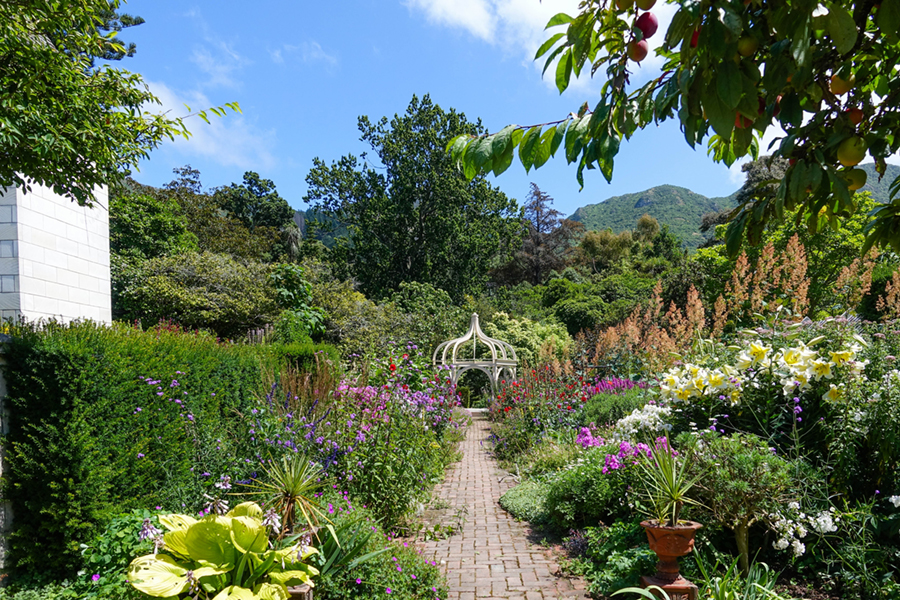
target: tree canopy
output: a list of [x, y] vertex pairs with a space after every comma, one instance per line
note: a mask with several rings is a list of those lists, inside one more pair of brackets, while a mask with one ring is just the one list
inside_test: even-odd
[[[115, 181], [165, 140], [189, 135], [182, 117], [175, 118], [147, 109], [161, 103], [137, 74], [96, 62], [133, 55], [134, 45], [127, 46], [116, 37], [122, 28], [139, 23], [141, 19], [117, 14], [120, 0], [85, 0], [81, 2], [46, 2], [38, 0], [6, 0], [0, 4], [0, 186], [20, 186], [27, 189], [32, 183], [44, 184], [82, 204], [92, 204], [94, 187]], [[219, 116], [226, 114], [223, 107], [208, 109]], [[199, 111], [198, 116], [208, 120], [206, 111]], [[239, 111], [235, 102], [224, 106]]]
[[[771, 149], [773, 155], [791, 161], [784, 177], [770, 193], [750, 195], [732, 212], [727, 238], [728, 252], [736, 254], [745, 236], [756, 245], [768, 221], [792, 213], [813, 232], [827, 222], [834, 228], [857, 209], [852, 193], [866, 181], [855, 167], [868, 153], [883, 175], [888, 157], [900, 150], [900, 75], [894, 67], [900, 60], [900, 0], [833, 0], [704, 0], [697, 2], [666, 1], [678, 7], [657, 53], [664, 59], [661, 75], [636, 88], [630, 81], [635, 61], [642, 61], [655, 28], [638, 19], [653, 7], [655, 0], [640, 1], [641, 11], [630, 1], [584, 0], [577, 15], [558, 14], [549, 21], [548, 28], [564, 27], [541, 46], [535, 58], [546, 57], [545, 72], [556, 60], [555, 77], [559, 92], [567, 90], [572, 74], [606, 74], [599, 97], [559, 121], [531, 126], [510, 125], [491, 135], [469, 134], [456, 137], [447, 147], [468, 178], [484, 170], [500, 174], [509, 167], [516, 151], [525, 169], [538, 168], [561, 149], [569, 163], [578, 163], [576, 179], [583, 185], [583, 169], [598, 169], [610, 181], [619, 144], [646, 126], [677, 118], [687, 143], [692, 147], [705, 141], [714, 160], [730, 165], [744, 156], [758, 157], [762, 138], [769, 130], [779, 134]], [[891, 203], [877, 208], [867, 228], [867, 243], [900, 248], [900, 180], [894, 180]]]
[[475, 176], [468, 180], [457, 171], [444, 149], [451, 137], [461, 133], [479, 134], [482, 130], [480, 123], [470, 123], [463, 114], [452, 109], [445, 111], [426, 95], [421, 100], [414, 96], [405, 113], [373, 123], [365, 116], [359, 118], [360, 139], [372, 148], [373, 157], [346, 155], [330, 165], [317, 158], [307, 178], [309, 190], [305, 199], [316, 211], [348, 227], [348, 238], [340, 240], [335, 252], [346, 258], [351, 272], [367, 295], [384, 298], [399, 289], [400, 283], [418, 281], [448, 291], [458, 302], [464, 294], [477, 291], [486, 283], [488, 270], [515, 247], [522, 230], [521, 216], [515, 202], [488, 184], [483, 176]]
[[257, 173], [250, 171], [243, 174], [243, 184], [233, 183], [215, 190], [214, 197], [229, 214], [239, 220], [251, 231], [260, 226], [266, 227], [283, 228], [292, 222], [294, 211], [289, 205], [287, 201], [278, 194], [274, 182], [269, 179], [261, 179]]

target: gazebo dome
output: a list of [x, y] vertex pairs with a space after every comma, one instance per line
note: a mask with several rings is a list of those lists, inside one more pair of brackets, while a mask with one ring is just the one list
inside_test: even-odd
[[488, 336], [481, 330], [477, 313], [472, 313], [468, 331], [463, 336], [445, 342], [439, 345], [433, 354], [433, 364], [447, 366], [451, 372], [451, 382], [456, 384], [464, 372], [473, 369], [479, 370], [487, 374], [491, 382], [492, 390], [496, 392], [498, 383], [505, 370], [511, 379], [515, 380], [518, 361], [514, 348], [508, 343]]

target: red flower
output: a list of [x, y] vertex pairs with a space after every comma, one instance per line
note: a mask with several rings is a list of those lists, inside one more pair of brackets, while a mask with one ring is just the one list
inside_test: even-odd
[[559, 409], [561, 408], [561, 404], [558, 404], [557, 407]]
[[395, 371], [396, 369], [396, 365], [392, 363], [391, 363], [389, 367], [391, 371]]

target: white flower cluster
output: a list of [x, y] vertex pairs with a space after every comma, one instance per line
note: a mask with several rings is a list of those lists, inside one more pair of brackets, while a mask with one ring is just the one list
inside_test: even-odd
[[888, 501], [892, 503], [895, 508], [900, 508], [900, 496], [896, 495], [894, 495], [890, 497], [889, 496]]
[[[808, 389], [812, 382], [834, 379], [833, 368], [845, 366], [851, 377], [860, 377], [868, 361], [856, 361], [857, 354], [862, 348], [856, 343], [845, 345], [842, 350], [828, 352], [828, 359], [802, 342], [798, 342], [796, 346], [779, 350], [774, 356], [769, 366], [773, 366], [782, 384], [785, 395]], [[836, 385], [832, 383], [824, 398], [830, 401], [837, 401], [844, 396], [844, 384]]]
[[827, 511], [822, 511], [814, 516], [806, 514], [800, 511], [800, 505], [796, 502], [791, 502], [788, 506], [789, 511], [797, 515], [793, 517], [778, 513], [770, 515], [772, 529], [777, 533], [777, 538], [773, 545], [776, 550], [784, 550], [790, 547], [794, 557], [802, 556], [806, 550], [806, 546], [801, 540], [807, 537], [808, 527], [821, 536], [830, 533], [836, 532], [840, 517], [834, 514], [836, 508], [832, 507]]
[[741, 381], [739, 374], [733, 367], [725, 366], [721, 368], [708, 369], [689, 363], [675, 367], [664, 373], [661, 377], [660, 391], [663, 398], [677, 402], [684, 402], [692, 398], [713, 394], [729, 397], [733, 405], [738, 400]]
[[671, 408], [661, 406], [653, 404], [647, 404], [640, 409], [634, 409], [631, 414], [617, 421], [614, 428], [617, 438], [630, 440], [635, 438], [639, 433], [650, 432], [667, 432], [672, 429], [672, 425], [666, 421], [671, 414]]
[[[855, 343], [848, 344], [838, 351], [820, 352], [800, 341], [794, 346], [777, 350], [760, 342], [751, 342], [738, 355], [734, 364], [715, 368], [705, 368], [689, 363], [673, 368], [661, 375], [660, 389], [662, 398], [676, 402], [686, 402], [693, 398], [710, 395], [718, 395], [722, 401], [728, 399], [733, 406], [740, 401], [740, 391], [743, 385], [758, 385], [751, 371], [747, 380], [748, 370], [772, 372], [778, 379], [786, 396], [810, 389], [812, 382], [833, 380], [837, 367], [854, 379], [860, 377], [868, 361], [855, 360], [862, 347]], [[845, 384], [832, 384], [824, 396], [829, 401], [839, 401], [845, 394]], [[896, 380], [900, 383], [900, 373], [896, 373]]]

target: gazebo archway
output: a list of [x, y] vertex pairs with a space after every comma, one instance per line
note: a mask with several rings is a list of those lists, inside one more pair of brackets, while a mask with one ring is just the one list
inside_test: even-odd
[[475, 369], [484, 372], [490, 380], [492, 391], [496, 395], [499, 380], [506, 376], [515, 381], [517, 374], [518, 361], [514, 348], [508, 343], [488, 336], [481, 330], [477, 313], [472, 313], [468, 331], [463, 336], [445, 342], [439, 345], [433, 355], [433, 365], [449, 367], [452, 384], [456, 384], [464, 372]]

